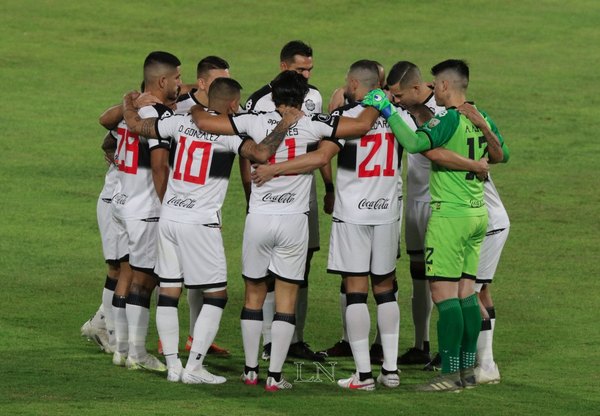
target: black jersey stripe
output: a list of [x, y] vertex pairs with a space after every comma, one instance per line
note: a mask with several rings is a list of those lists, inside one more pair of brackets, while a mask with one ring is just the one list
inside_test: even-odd
[[209, 177], [216, 178], [229, 178], [232, 168], [235, 157], [235, 154], [230, 152], [214, 152], [212, 158], [211, 167], [209, 173]]
[[354, 141], [346, 141], [345, 145], [341, 149], [338, 154], [337, 163], [338, 169], [342, 169], [354, 171], [356, 170], [357, 159], [356, 161], [357, 146]]

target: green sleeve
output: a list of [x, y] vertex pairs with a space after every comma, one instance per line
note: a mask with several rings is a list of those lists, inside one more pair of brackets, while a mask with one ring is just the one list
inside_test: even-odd
[[415, 133], [402, 119], [398, 113], [394, 113], [387, 120], [391, 130], [400, 144], [410, 153], [418, 153], [431, 149], [431, 143], [429, 138], [427, 135]]
[[448, 110], [437, 115], [421, 126], [417, 129], [417, 133], [421, 132], [425, 133], [431, 141], [431, 148], [442, 147], [451, 139], [459, 125], [460, 116], [457, 110]]

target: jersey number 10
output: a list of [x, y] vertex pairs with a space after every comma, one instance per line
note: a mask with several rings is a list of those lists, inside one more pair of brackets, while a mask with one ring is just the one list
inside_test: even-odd
[[[200, 185], [205, 185], [211, 152], [212, 143], [192, 140], [187, 149], [186, 148], [187, 137], [183, 136], [180, 136], [176, 160], [176, 163], [173, 174], [173, 179], [193, 183]], [[183, 156], [187, 151], [185, 167], [183, 173], [181, 168]], [[195, 161], [196, 152], [202, 152]], [[192, 173], [192, 167], [197, 173], [197, 174]], [[199, 167], [194, 162], [199, 162]]]

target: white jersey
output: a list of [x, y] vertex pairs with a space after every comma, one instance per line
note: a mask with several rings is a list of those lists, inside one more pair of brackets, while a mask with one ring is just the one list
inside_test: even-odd
[[[257, 188], [253, 182], [252, 184], [249, 208], [249, 213], [272, 214], [295, 214], [309, 212], [309, 193], [311, 185], [312, 174], [300, 174], [298, 175], [285, 175], [274, 178], [262, 186]], [[291, 159], [316, 149], [321, 138], [335, 135], [339, 118], [324, 114], [316, 114], [311, 117], [305, 116], [290, 128], [275, 154], [268, 160], [271, 164]], [[238, 135], [247, 134], [259, 143], [269, 134], [281, 120], [281, 116], [278, 112], [258, 113], [250, 112], [230, 116], [233, 128]]]
[[[383, 117], [379, 117], [366, 135], [358, 139], [349, 140], [333, 138], [328, 138], [340, 147], [337, 160], [336, 192], [333, 217], [344, 222], [362, 225], [374, 225], [391, 223], [398, 220], [400, 215], [398, 192], [398, 185], [401, 169], [402, 148], [391, 131], [387, 122]], [[332, 115], [341, 115], [349, 117], [357, 117], [365, 108], [359, 103], [353, 103], [335, 110]]]
[[491, 176], [488, 175], [488, 179], [484, 183], [484, 199], [488, 212], [488, 223], [487, 232], [491, 231], [508, 228], [510, 224], [509, 218], [505, 208], [501, 200], [498, 192], [492, 180]]
[[[246, 111], [263, 112], [271, 112], [276, 110], [272, 97], [272, 88], [270, 84], [268, 84], [263, 87], [252, 94], [247, 100], [245, 108]], [[322, 98], [320, 93], [316, 87], [309, 85], [309, 91], [306, 96], [301, 110], [308, 116], [322, 112]]]
[[111, 163], [107, 171], [105, 176], [104, 185], [99, 196], [99, 198], [109, 203], [113, 196], [118, 182], [118, 170], [117, 166], [113, 163]]
[[[168, 143], [154, 139], [146, 139], [145, 137], [130, 133], [125, 122], [121, 120], [116, 130], [112, 131], [113, 136], [117, 138], [117, 149], [115, 158], [118, 169], [118, 182], [112, 200], [114, 216], [121, 219], [140, 219], [158, 217], [160, 212], [160, 202], [154, 186], [150, 160], [150, 151], [157, 147], [169, 148]], [[155, 117], [162, 118], [173, 114], [170, 109], [161, 104], [141, 108], [138, 113], [142, 119]]]
[[167, 188], [162, 204], [161, 218], [177, 222], [195, 224], [220, 224], [219, 213], [224, 201], [235, 156], [243, 141], [239, 136], [223, 136], [211, 134], [198, 129], [190, 114], [177, 114], [157, 121], [157, 130], [161, 138], [168, 139], [172, 138], [177, 145], [174, 166], [170, 173]]
[[195, 105], [199, 105], [205, 107], [204, 105], [199, 102], [195, 96], [197, 89], [192, 89], [191, 91], [178, 97], [176, 104], [176, 108], [175, 113], [178, 114], [184, 114], [189, 113], [191, 108]]
[[[412, 200], [428, 202], [430, 201], [429, 187], [429, 180], [431, 161], [420, 153], [407, 154], [407, 198]], [[437, 105], [433, 94], [433, 92], [424, 104], [435, 114], [437, 114], [446, 109]], [[416, 124], [413, 123], [408, 125], [416, 131]]]

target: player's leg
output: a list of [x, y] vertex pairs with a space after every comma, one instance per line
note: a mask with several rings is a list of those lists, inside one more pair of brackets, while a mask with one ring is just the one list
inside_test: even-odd
[[203, 291], [200, 289], [189, 288], [187, 291], [187, 298], [189, 309], [189, 333], [188, 339], [186, 342], [186, 349], [189, 350], [188, 345], [190, 348], [193, 341], [193, 335], [196, 321], [199, 315], [202, 308], [203, 302]]
[[245, 285], [245, 300], [240, 319], [241, 328], [245, 359], [245, 366], [241, 379], [245, 384], [256, 385], [258, 381], [258, 359], [260, 340], [264, 320], [263, 308], [268, 289], [268, 269], [270, 262], [272, 246], [272, 232], [270, 216], [249, 213], [246, 217], [243, 240], [242, 255], [242, 275]]
[[210, 373], [204, 366], [204, 359], [218, 331], [223, 312], [227, 301], [227, 272], [225, 255], [220, 225], [213, 224], [192, 226], [184, 223], [180, 235], [186, 234], [186, 238], [180, 238], [184, 278], [187, 288], [203, 289], [204, 304], [196, 321], [193, 333], [193, 340], [188, 361], [182, 376], [182, 382], [190, 384], [220, 384], [226, 382], [225, 378]]
[[488, 232], [482, 244], [476, 284], [480, 306], [483, 318], [482, 324], [477, 346], [477, 365], [475, 372], [478, 383], [485, 384], [494, 384], [500, 382], [500, 374], [493, 355], [493, 341], [496, 319], [496, 313], [491, 293], [491, 284], [500, 260], [501, 254], [509, 233], [509, 228], [508, 228]]
[[475, 293], [475, 278], [478, 268], [480, 251], [481, 245], [485, 236], [487, 225], [487, 215], [479, 217], [473, 217], [465, 218], [465, 223], [464, 228], [470, 230], [470, 234], [465, 241], [463, 273], [459, 285], [459, 298], [462, 311], [464, 326], [463, 337], [461, 345], [460, 370], [463, 386], [468, 388], [475, 387], [476, 383], [474, 372], [477, 348], [477, 341], [481, 328], [481, 314], [477, 297]]
[[128, 326], [126, 312], [126, 301], [131, 283], [132, 279], [132, 271], [129, 264], [129, 251], [128, 238], [124, 222], [113, 217], [117, 238], [117, 256], [119, 259], [119, 278], [115, 287], [112, 302], [112, 308], [115, 332], [115, 351], [113, 355], [113, 364], [124, 367], [128, 352]]
[[400, 220], [393, 223], [373, 226], [373, 235], [371, 249], [371, 280], [373, 293], [377, 306], [377, 325], [380, 336], [383, 355], [381, 373], [378, 377], [377, 381], [387, 387], [396, 387], [400, 384], [397, 366], [400, 313], [397, 300], [397, 286], [395, 273], [397, 252], [400, 230]]
[[309, 284], [309, 276], [311, 269], [311, 263], [314, 252], [318, 251], [320, 247], [319, 221], [318, 214], [319, 209], [317, 199], [316, 187], [314, 177], [311, 187], [311, 195], [309, 203], [308, 226], [309, 231], [308, 244], [308, 249], [305, 266], [304, 280], [298, 290], [296, 308], [296, 323], [294, 335], [289, 350], [288, 355], [292, 357], [307, 359], [313, 361], [323, 361], [324, 357], [311, 350], [304, 338], [304, 330], [306, 323], [308, 308]]
[[158, 231], [157, 256], [155, 272], [160, 279], [160, 284], [156, 312], [156, 324], [162, 347], [162, 353], [165, 357], [167, 368], [167, 381], [176, 382], [181, 381], [182, 366], [179, 356], [179, 333], [178, 304], [182, 292], [183, 280], [183, 267], [180, 260], [181, 254], [178, 243], [180, 237], [177, 233], [178, 224], [165, 220], [159, 222]]
[[125, 221], [129, 237], [130, 257], [130, 264], [133, 271], [131, 284], [126, 306], [129, 336], [129, 350], [126, 364], [129, 369], [144, 369], [163, 372], [168, 369], [155, 357], [148, 353], [146, 349], [146, 340], [149, 324], [151, 295], [159, 280], [153, 271], [155, 266], [158, 230], [158, 219], [152, 218], [150, 219]]
[[262, 359], [269, 360], [271, 348], [271, 332], [273, 319], [275, 312], [275, 279], [269, 276], [266, 282], [267, 286], [267, 291], [262, 309], [263, 311], [263, 322], [262, 330], [263, 346]]
[[399, 364], [427, 364], [430, 360], [429, 332], [430, 328], [430, 318], [433, 305], [429, 284], [425, 275], [424, 245], [426, 229], [431, 210], [427, 202], [407, 199], [405, 212], [406, 220], [405, 224], [406, 228], [405, 239], [408, 253], [410, 257], [410, 269], [412, 288], [411, 307], [415, 341], [413, 346], [399, 358]]
[[464, 233], [464, 222], [453, 218], [444, 218], [432, 216], [429, 221], [427, 230], [425, 254], [426, 274], [429, 279], [432, 299], [437, 308], [439, 317], [437, 325], [438, 341], [441, 358], [441, 375], [418, 387], [418, 391], [459, 391], [462, 387], [460, 376], [460, 361], [464, 327], [464, 323], [459, 295], [459, 283], [463, 268], [463, 256], [464, 248], [461, 240]]
[[204, 304], [196, 322], [193, 335], [193, 341], [188, 361], [182, 376], [182, 382], [189, 384], [220, 384], [226, 381], [225, 377], [215, 375], [206, 370], [204, 364], [204, 360], [209, 349], [218, 331], [223, 312], [227, 301], [227, 291], [223, 286], [218, 288], [208, 289], [204, 292]]
[[275, 314], [271, 332], [272, 340], [268, 377], [266, 383], [265, 390], [272, 391], [291, 388], [291, 384], [284, 380], [281, 373], [284, 361], [288, 353], [291, 341], [294, 333], [296, 321], [296, 308], [298, 289], [304, 280], [308, 245], [308, 217], [303, 214], [297, 214], [271, 218], [274, 231], [274, 236], [269, 273], [275, 277]]
[[103, 291], [102, 300], [103, 308], [105, 315], [105, 323], [109, 342], [108, 349], [105, 349], [106, 352], [114, 353], [114, 349], [116, 344], [114, 317], [112, 311], [112, 301], [114, 296], [114, 292], [118, 281], [120, 269], [120, 264], [118, 260], [107, 261], [107, 275]]

